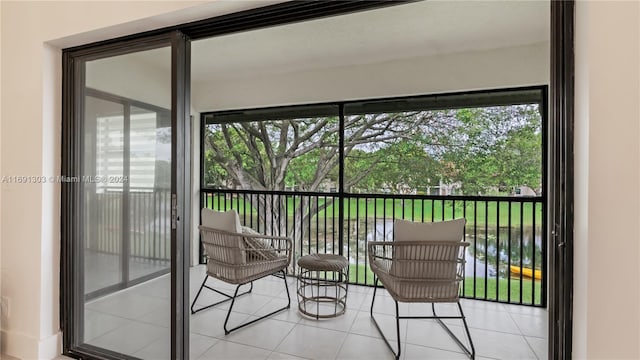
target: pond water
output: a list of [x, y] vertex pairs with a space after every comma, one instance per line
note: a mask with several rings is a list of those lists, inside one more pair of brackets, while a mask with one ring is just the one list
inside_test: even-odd
[[[465, 276], [474, 276], [478, 278], [493, 277], [507, 278], [510, 274], [509, 265], [521, 266], [520, 259], [523, 267], [540, 269], [542, 265], [542, 230], [540, 226], [533, 227], [529, 225], [497, 228], [495, 224], [486, 226], [482, 225], [475, 227], [471, 224], [466, 227], [465, 240], [471, 244], [467, 249], [465, 256], [466, 261], [465, 268]], [[364, 250], [366, 241], [393, 241], [393, 221], [388, 219], [377, 219], [374, 224], [373, 220], [369, 220], [367, 226], [363, 226], [363, 222], [356, 227], [354, 223], [348, 228], [351, 236], [349, 247], [350, 261], [354, 263], [361, 263], [365, 258]], [[355, 238], [359, 244], [355, 245]], [[366, 227], [366, 236], [364, 232]]]

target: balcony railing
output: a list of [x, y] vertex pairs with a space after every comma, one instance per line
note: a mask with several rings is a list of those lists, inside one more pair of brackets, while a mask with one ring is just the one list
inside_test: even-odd
[[[101, 209], [84, 215], [86, 234], [85, 249], [106, 254], [125, 254], [124, 246], [129, 257], [141, 261], [169, 261], [171, 257], [170, 201], [171, 201], [170, 189], [138, 188], [132, 188], [126, 194], [118, 189], [106, 189], [102, 192], [87, 192], [84, 197], [87, 209]], [[127, 219], [128, 223], [128, 230], [124, 230], [123, 217], [125, 202], [128, 209]]]
[[465, 238], [472, 245], [468, 246], [462, 295], [467, 298], [536, 306], [546, 306], [546, 262], [547, 242], [544, 224], [544, 203], [542, 197], [508, 197], [354, 194], [323, 193], [202, 189], [201, 206], [217, 210], [236, 209], [240, 215], [242, 224], [262, 233], [289, 236], [294, 240], [294, 258], [290, 272], [294, 274], [297, 257], [312, 253], [333, 253], [343, 255], [349, 259], [350, 284], [373, 285], [374, 277], [367, 263], [367, 241], [393, 240], [393, 220], [400, 219], [425, 222], [446, 220], [463, 217], [467, 219]]

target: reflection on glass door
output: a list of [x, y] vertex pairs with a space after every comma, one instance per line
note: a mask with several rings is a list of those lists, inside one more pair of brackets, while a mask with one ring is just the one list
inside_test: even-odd
[[83, 343], [113, 352], [141, 358], [153, 358], [170, 355], [171, 283], [170, 275], [171, 255], [171, 178], [172, 131], [170, 118], [171, 90], [171, 55], [169, 47], [165, 47], [86, 62], [82, 159], [81, 185], [82, 203], [82, 239], [84, 309], [81, 339]]

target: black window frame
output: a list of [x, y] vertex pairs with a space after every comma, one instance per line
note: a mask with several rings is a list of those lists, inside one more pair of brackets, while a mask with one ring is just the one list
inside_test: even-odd
[[[405, 96], [382, 98], [375, 98], [317, 103], [216, 111], [200, 112], [200, 193], [230, 190], [230, 189], [212, 187], [205, 185], [205, 169], [206, 165], [205, 147], [206, 127], [210, 124], [219, 124], [312, 117], [337, 116], [339, 121], [338, 147], [344, 148], [344, 125], [346, 116], [373, 113], [439, 110], [533, 104], [538, 104], [540, 113], [542, 142], [541, 147], [541, 168], [542, 194], [533, 198], [542, 203], [542, 213], [546, 215], [548, 202], [546, 194], [547, 182], [548, 135], [548, 84], [529, 86]], [[356, 195], [344, 188], [344, 152], [340, 151], [338, 162], [338, 185], [336, 193], [332, 193], [338, 200], [338, 223], [344, 223], [344, 200]], [[548, 293], [547, 256], [542, 256], [541, 263], [543, 274], [541, 284], [541, 303], [532, 306], [548, 307]], [[343, 227], [338, 227], [338, 253], [343, 255], [345, 237]], [[543, 231], [541, 253], [548, 254], [548, 234]], [[200, 265], [205, 263], [204, 247], [198, 238], [199, 258]], [[293, 190], [291, 193], [319, 196], [330, 193]], [[541, 223], [542, 229], [547, 229], [547, 219], [543, 216]], [[205, 197], [200, 195], [200, 208], [205, 207]], [[500, 202], [501, 196], [486, 197]], [[457, 198], [453, 195], [435, 196], [442, 198]], [[249, 189], [241, 189], [241, 191], [252, 191]], [[374, 196], [380, 196], [373, 194], [363, 194]], [[280, 190], [272, 193], [282, 193]], [[466, 196], [456, 196], [461, 199]]]

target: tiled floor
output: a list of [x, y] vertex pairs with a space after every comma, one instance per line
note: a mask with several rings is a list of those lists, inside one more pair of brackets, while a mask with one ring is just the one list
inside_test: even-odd
[[[121, 281], [121, 268], [122, 266], [120, 254], [111, 254], [96, 252], [97, 251], [86, 250], [84, 254], [85, 260], [85, 292], [90, 293], [108, 286], [114, 285]], [[147, 275], [166, 270], [170, 267], [170, 260], [154, 260], [143, 258], [135, 258], [131, 257], [129, 261], [129, 269], [130, 279], [134, 280]]]
[[[304, 318], [298, 313], [295, 295], [295, 278], [289, 278], [288, 283], [292, 298], [291, 309], [225, 336], [222, 327], [228, 303], [200, 312], [190, 317], [190, 353], [192, 359], [393, 359], [391, 354], [375, 329], [368, 312], [372, 294], [372, 288], [353, 286], [349, 288], [347, 313], [337, 318], [318, 321]], [[132, 288], [86, 304], [85, 337], [88, 343], [147, 359], [169, 359], [169, 277], [165, 276]], [[461, 300], [471, 331], [478, 359], [546, 359], [546, 347], [547, 312], [543, 309], [469, 300]], [[467, 358], [434, 320], [401, 320], [402, 359], [462, 359]], [[230, 325], [265, 314], [285, 304], [286, 298], [282, 279], [270, 277], [255, 282], [253, 292], [237, 300], [230, 321]], [[394, 337], [393, 301], [383, 290], [377, 295], [375, 310], [386, 333]], [[193, 298], [204, 276], [204, 268], [200, 266], [191, 270], [191, 298]], [[429, 316], [431, 307], [423, 304], [410, 305], [401, 304], [400, 311], [412, 315], [423, 312]], [[201, 306], [221, 297], [208, 290], [197, 300]], [[463, 335], [462, 324], [457, 320], [446, 320], [455, 333]], [[442, 315], [456, 309], [451, 305], [441, 304], [437, 308]], [[210, 279], [208, 283], [230, 291], [233, 287]]]

